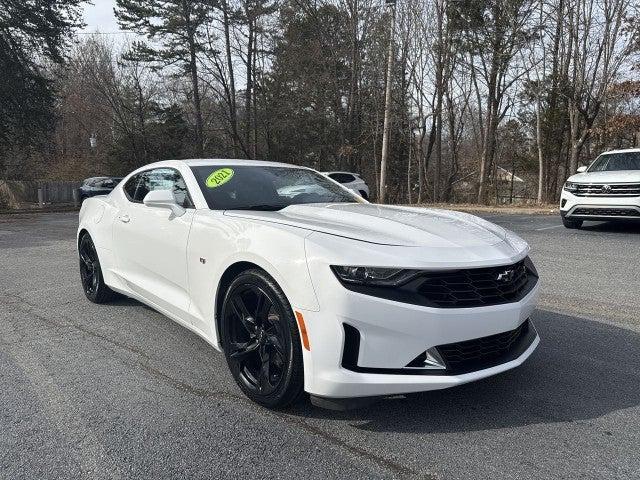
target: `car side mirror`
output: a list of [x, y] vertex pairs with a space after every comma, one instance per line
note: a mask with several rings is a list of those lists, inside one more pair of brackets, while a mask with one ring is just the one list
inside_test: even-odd
[[577, 168], [577, 173], [582, 173], [586, 172], [587, 168], [586, 166], [581, 166]]
[[144, 197], [143, 202], [146, 206], [150, 207], [163, 208], [171, 210], [173, 214], [177, 217], [184, 215], [186, 211], [183, 207], [178, 204], [172, 191], [168, 190], [152, 190]]

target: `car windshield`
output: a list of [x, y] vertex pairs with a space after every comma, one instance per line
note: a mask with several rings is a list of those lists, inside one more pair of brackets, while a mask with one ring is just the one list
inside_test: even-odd
[[221, 165], [191, 167], [210, 209], [215, 210], [261, 210], [276, 211], [291, 205], [318, 203], [350, 203], [363, 202], [360, 198], [322, 175], [309, 169], [271, 166]]
[[591, 172], [610, 171], [633, 170], [640, 170], [640, 152], [627, 152], [623, 153], [601, 154], [592, 164], [588, 171]]

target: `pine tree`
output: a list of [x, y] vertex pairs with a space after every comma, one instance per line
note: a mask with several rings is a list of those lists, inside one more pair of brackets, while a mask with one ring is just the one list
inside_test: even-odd
[[121, 27], [147, 36], [148, 42], [135, 42], [129, 56], [138, 60], [154, 64], [157, 68], [170, 67], [178, 68], [177, 74], [188, 73], [191, 83], [191, 95], [195, 119], [195, 154], [200, 157], [203, 155], [204, 145], [202, 103], [198, 72], [198, 54], [206, 50], [206, 26], [211, 20], [211, 2], [204, 0], [117, 0], [115, 14]]
[[6, 152], [12, 147], [30, 145], [40, 140], [53, 124], [53, 109], [55, 101], [53, 84], [44, 73], [44, 65], [48, 63], [61, 64], [64, 60], [64, 52], [74, 29], [81, 26], [80, 0], [31, 0], [19, 2], [12, 0], [0, 0], [0, 152]]

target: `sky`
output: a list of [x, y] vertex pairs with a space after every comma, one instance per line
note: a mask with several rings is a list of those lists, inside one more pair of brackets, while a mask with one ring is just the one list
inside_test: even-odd
[[115, 0], [93, 0], [93, 5], [89, 4], [86, 5], [84, 11], [84, 22], [88, 25], [81, 31], [91, 33], [98, 31], [104, 33], [118, 32], [120, 30], [117, 24], [113, 11], [115, 4]]

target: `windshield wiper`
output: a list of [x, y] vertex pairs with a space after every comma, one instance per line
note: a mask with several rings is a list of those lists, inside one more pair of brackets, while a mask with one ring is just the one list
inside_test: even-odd
[[242, 206], [228, 209], [230, 210], [246, 210], [267, 211], [277, 211], [287, 207], [289, 205], [265, 204], [259, 204], [255, 205]]

